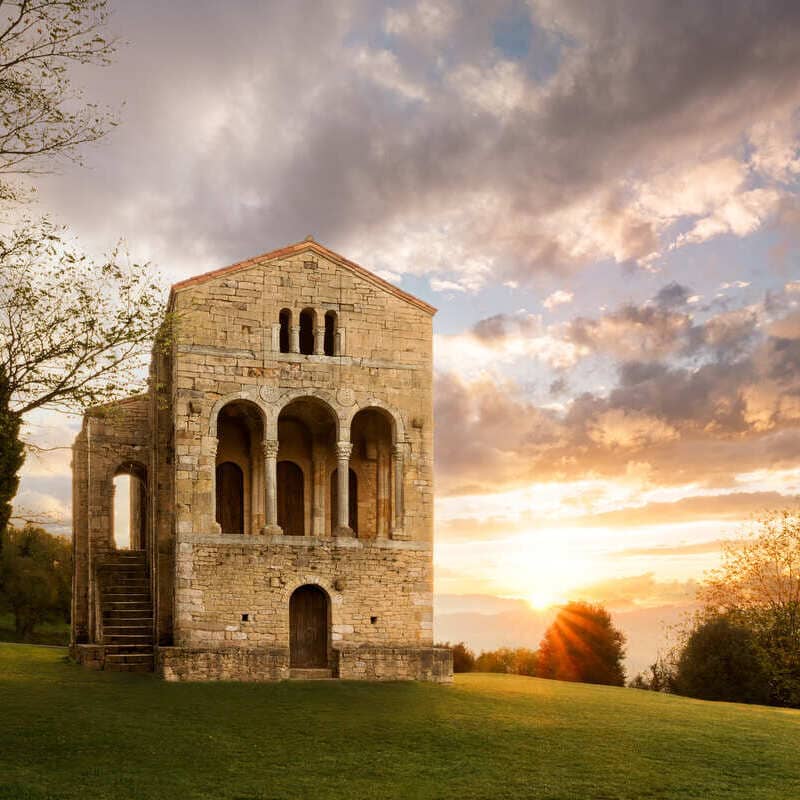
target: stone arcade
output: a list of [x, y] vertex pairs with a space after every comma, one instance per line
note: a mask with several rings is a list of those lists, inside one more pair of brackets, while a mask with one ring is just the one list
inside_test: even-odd
[[[451, 681], [451, 651], [432, 646], [432, 307], [309, 239], [280, 250], [178, 283], [168, 299], [175, 331], [153, 350], [148, 393], [89, 411], [73, 447], [74, 553], [72, 654], [94, 668], [155, 670], [168, 680], [262, 680], [302, 677]], [[114, 477], [130, 475], [130, 548], [116, 548], [114, 537]]]

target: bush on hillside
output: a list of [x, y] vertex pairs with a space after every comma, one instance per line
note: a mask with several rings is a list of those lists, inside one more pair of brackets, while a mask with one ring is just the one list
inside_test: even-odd
[[708, 618], [699, 623], [691, 633], [678, 659], [675, 686], [677, 693], [699, 699], [749, 703], [767, 703], [770, 699], [769, 674], [766, 655], [760, 646], [756, 634], [732, 615], [728, 614]]
[[475, 653], [463, 642], [459, 642], [453, 645], [448, 642], [435, 645], [438, 647], [442, 647], [451, 649], [453, 654], [453, 669], [454, 673], [461, 673], [473, 671], [475, 663]]

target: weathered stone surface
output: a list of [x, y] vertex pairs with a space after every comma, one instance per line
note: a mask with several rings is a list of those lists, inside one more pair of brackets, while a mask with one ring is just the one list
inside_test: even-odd
[[[140, 479], [144, 488], [131, 513], [138, 527], [134, 545], [146, 551], [154, 609], [153, 625], [157, 668], [167, 679], [274, 679], [287, 677], [290, 667], [326, 668], [343, 677], [374, 679], [408, 678], [445, 681], [451, 672], [448, 651], [432, 649], [432, 533], [433, 529], [432, 308], [311, 241], [175, 285], [169, 299], [177, 330], [167, 345], [154, 348], [149, 394], [88, 413], [74, 447], [75, 590], [73, 636], [76, 645], [102, 641], [96, 568], [103, 554], [114, 550], [112, 477], [125, 472]], [[325, 664], [303, 665], [292, 661], [307, 657], [292, 630], [301, 630], [289, 613], [293, 591], [306, 584], [321, 587], [327, 604]]]

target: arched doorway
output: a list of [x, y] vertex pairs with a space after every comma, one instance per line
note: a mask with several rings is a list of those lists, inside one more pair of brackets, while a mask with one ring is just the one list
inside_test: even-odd
[[216, 470], [216, 520], [220, 525], [222, 534], [244, 534], [244, 475], [242, 470], [237, 464], [228, 461], [217, 465]]
[[146, 550], [148, 526], [147, 519], [147, 509], [148, 499], [146, 479], [146, 468], [137, 462], [126, 462], [118, 467], [114, 474], [113, 481], [111, 523], [112, 521], [112, 540], [116, 549], [133, 550]]
[[294, 591], [290, 599], [290, 668], [328, 668], [329, 608], [328, 595], [318, 586], [309, 584], [300, 587]]
[[277, 495], [278, 499], [277, 518], [278, 525], [282, 528], [284, 535], [297, 536], [305, 536], [305, 514], [304, 477], [302, 469], [292, 461], [280, 461], [277, 465]]

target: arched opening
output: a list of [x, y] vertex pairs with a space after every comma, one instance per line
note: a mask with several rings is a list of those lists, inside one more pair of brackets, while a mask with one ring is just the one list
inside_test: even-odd
[[327, 311], [325, 315], [324, 342], [324, 355], [331, 356], [335, 355], [336, 325], [337, 327], [337, 315], [335, 311]]
[[134, 462], [130, 462], [120, 466], [114, 474], [113, 482], [112, 535], [115, 549], [134, 550], [145, 550], [147, 543], [147, 499], [146, 470], [143, 465]]
[[222, 534], [244, 534], [245, 505], [244, 500], [244, 474], [241, 468], [235, 463], [228, 461], [216, 465], [216, 505], [217, 513], [216, 520], [220, 525]]
[[277, 465], [277, 490], [278, 498], [277, 521], [282, 530], [284, 535], [301, 536], [305, 535], [305, 512], [304, 477], [302, 469], [292, 461], [279, 461]]
[[247, 401], [234, 401], [221, 409], [217, 418], [217, 451], [215, 469], [215, 518], [223, 533], [250, 534], [263, 527], [265, 514], [264, 503], [264, 492], [263, 424], [260, 411], [256, 405]]
[[[348, 494], [348, 525], [356, 536], [358, 535], [358, 481], [356, 473], [353, 469], [349, 469]], [[331, 521], [332, 529], [336, 528], [338, 516], [338, 468], [333, 470], [330, 481], [330, 493]]]
[[393, 434], [393, 418], [382, 409], [371, 407], [359, 411], [353, 419], [351, 426], [351, 440], [353, 447], [350, 463], [358, 478], [358, 518], [361, 538], [386, 538], [391, 534], [393, 506], [392, 498], [393, 490], [392, 452]]
[[306, 308], [301, 312], [300, 317], [299, 343], [300, 353], [309, 355], [314, 353], [314, 336], [315, 314], [314, 309]]
[[279, 316], [280, 329], [279, 338], [279, 348], [281, 353], [286, 353], [290, 352], [290, 338], [291, 316], [291, 309], [285, 308], [280, 311]]
[[297, 588], [291, 596], [289, 605], [290, 631], [290, 668], [327, 668], [329, 663], [328, 653], [329, 647], [329, 597], [319, 586], [309, 584]]
[[[283, 469], [283, 478], [278, 474], [277, 488], [278, 524], [283, 527], [282, 519], [296, 519], [291, 524], [292, 529], [300, 532], [294, 535], [310, 534], [316, 536], [325, 536], [326, 513], [325, 478], [336, 463], [335, 447], [337, 427], [337, 420], [332, 408], [316, 397], [301, 397], [291, 402], [281, 410], [278, 420], [278, 467], [283, 462], [288, 463]], [[302, 493], [295, 488], [302, 479]], [[302, 512], [303, 525], [298, 524]], [[290, 471], [294, 473], [295, 478], [289, 478]]]

